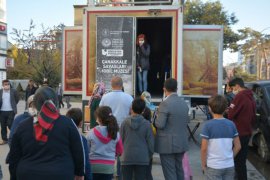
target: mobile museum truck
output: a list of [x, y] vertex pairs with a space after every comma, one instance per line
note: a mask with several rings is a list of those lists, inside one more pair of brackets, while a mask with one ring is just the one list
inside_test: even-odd
[[[82, 94], [83, 106], [87, 105], [93, 90], [93, 86], [95, 82], [104, 82], [107, 90], [110, 90], [110, 81], [113, 76], [118, 76], [122, 77], [125, 91], [133, 96], [138, 95], [136, 69], [136, 37], [140, 34], [144, 34], [151, 49], [150, 54], [150, 68], [148, 72], [148, 90], [155, 101], [160, 102], [163, 97], [163, 83], [166, 78], [172, 77], [178, 80], [178, 94], [187, 100], [190, 104], [194, 103], [199, 104], [206, 104], [208, 97], [214, 94], [222, 94], [222, 73], [223, 27], [215, 25], [183, 25], [183, 7], [181, 2], [159, 1], [117, 2], [104, 3], [91, 1], [85, 6], [75, 6], [75, 27], [65, 27], [63, 31], [63, 86], [65, 94]], [[89, 122], [89, 108], [84, 108], [85, 112], [85, 122]]]

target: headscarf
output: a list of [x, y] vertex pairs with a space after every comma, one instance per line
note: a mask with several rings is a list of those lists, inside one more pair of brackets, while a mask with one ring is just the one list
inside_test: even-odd
[[50, 100], [46, 100], [48, 101], [45, 101], [41, 108], [40, 112], [39, 112], [37, 117], [37, 121], [34, 120], [34, 128], [35, 136], [36, 140], [42, 142], [42, 143], [46, 143], [48, 141], [48, 137], [50, 132], [53, 128], [56, 120], [58, 119], [60, 115], [56, 107], [52, 101]]
[[100, 82], [101, 83], [95, 83], [94, 86], [92, 95], [89, 101], [89, 106], [90, 108], [93, 101], [93, 99], [100, 98], [102, 97], [105, 92], [105, 87], [104, 83]]
[[51, 130], [53, 129], [55, 122], [59, 117], [60, 115], [58, 110], [55, 104], [58, 102], [56, 93], [55, 92], [52, 88], [48, 87], [42, 87], [37, 90], [34, 96], [33, 105], [34, 107], [37, 111], [37, 115], [34, 119], [33, 123], [34, 129], [34, 133], [35, 139], [41, 143], [45, 144], [48, 140], [49, 135]]

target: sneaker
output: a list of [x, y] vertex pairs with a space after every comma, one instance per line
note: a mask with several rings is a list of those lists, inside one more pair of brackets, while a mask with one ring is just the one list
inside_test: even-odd
[[7, 143], [9, 142], [4, 140], [0, 143], [0, 145], [8, 144]]

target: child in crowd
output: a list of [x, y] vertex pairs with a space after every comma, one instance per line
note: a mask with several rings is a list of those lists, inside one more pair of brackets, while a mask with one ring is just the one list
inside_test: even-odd
[[119, 129], [116, 118], [112, 115], [112, 111], [110, 107], [106, 106], [99, 106], [96, 111], [95, 114], [97, 122], [99, 125], [95, 127], [91, 130], [87, 136], [87, 139], [90, 145], [90, 160], [92, 167], [93, 176], [93, 180], [110, 180], [113, 178], [115, 158], [117, 155], [121, 155], [123, 151], [123, 147], [121, 137], [120, 139]]
[[[85, 158], [85, 173], [84, 180], [92, 180], [91, 165], [90, 167], [89, 158], [89, 147], [88, 143], [86, 139], [83, 135], [81, 135], [84, 148]], [[71, 118], [78, 128], [81, 128], [82, 126], [82, 112], [80, 108], [71, 108], [66, 114], [67, 117]]]
[[206, 122], [202, 130], [201, 134], [202, 138], [201, 149], [201, 162], [203, 173], [205, 173], [207, 180], [217, 179], [230, 180], [234, 179], [234, 158], [241, 148], [241, 146], [236, 127], [233, 122], [223, 117], [223, 114], [227, 107], [227, 101], [222, 95], [217, 95], [212, 97], [208, 100], [209, 110], [213, 117], [213, 119]]
[[[153, 158], [151, 155], [149, 165], [146, 172], [146, 176], [145, 180], [153, 180], [153, 177], [151, 172], [152, 170], [152, 164]], [[152, 115], [150, 114], [152, 114], [150, 109], [146, 106], [142, 114], [142, 115], [145, 119], [146, 120], [150, 122], [151, 124], [151, 117]], [[151, 125], [154, 136], [156, 132], [156, 130], [153, 126], [152, 123]]]
[[154, 151], [154, 137], [151, 126], [150, 122], [149, 122], [143, 118], [142, 114], [145, 108], [145, 103], [143, 99], [137, 98], [132, 103], [131, 116], [124, 120], [124, 121], [121, 125], [121, 136], [123, 141], [124, 149], [123, 155], [120, 157], [121, 161], [122, 174], [123, 180], [131, 180], [133, 176], [135, 180], [142, 180], [146, 179], [146, 174], [149, 167], [150, 159]]

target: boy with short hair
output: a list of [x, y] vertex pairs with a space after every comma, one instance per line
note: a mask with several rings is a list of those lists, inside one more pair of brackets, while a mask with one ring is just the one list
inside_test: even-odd
[[[130, 179], [138, 180], [142, 180], [146, 179], [146, 175], [149, 165], [150, 159], [154, 151], [154, 138], [150, 122], [146, 121], [142, 115], [145, 108], [145, 101], [139, 98], [136, 98], [132, 103], [131, 116], [125, 119], [121, 125], [120, 133], [122, 138], [124, 149], [123, 153], [121, 157], [121, 166], [122, 176], [123, 180], [132, 180]], [[134, 179], [133, 177], [134, 174]]]
[[[89, 150], [87, 140], [83, 135], [81, 135], [84, 148], [85, 158], [85, 174], [84, 179], [87, 180], [92, 180], [92, 175], [91, 168], [89, 160]], [[80, 108], [71, 108], [66, 114], [67, 117], [71, 118], [78, 128], [81, 128], [82, 124], [82, 112]]]
[[219, 179], [228, 180], [234, 179], [234, 158], [241, 148], [240, 140], [239, 139], [237, 130], [233, 122], [223, 117], [223, 114], [227, 107], [227, 101], [224, 97], [220, 95], [212, 96], [208, 101], [209, 109], [213, 117], [213, 119], [206, 122], [202, 130], [201, 134], [202, 138], [201, 151], [201, 162], [203, 173], [205, 173], [207, 180], [215, 179]]

